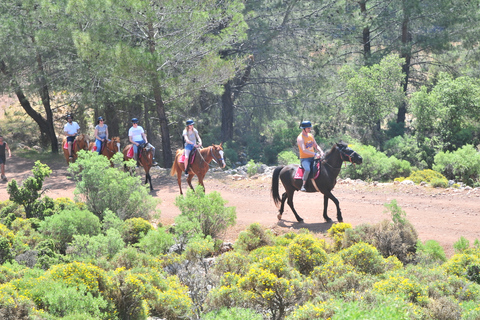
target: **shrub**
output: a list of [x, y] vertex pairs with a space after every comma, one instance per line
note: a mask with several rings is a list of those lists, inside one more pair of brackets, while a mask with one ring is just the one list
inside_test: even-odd
[[402, 160], [405, 160], [417, 168], [422, 169], [426, 168], [428, 166], [424, 159], [424, 154], [418, 144], [415, 137], [409, 135], [405, 135], [397, 135], [385, 142], [384, 146], [384, 150], [387, 156], [394, 156]]
[[[76, 162], [69, 166], [68, 171], [73, 174], [76, 180], [76, 188], [74, 192], [77, 200], [84, 200], [89, 210], [101, 218], [106, 210], [109, 209], [114, 212], [123, 220], [136, 217], [148, 218], [154, 211], [158, 201], [149, 194], [149, 188], [143, 184], [140, 176], [132, 176], [130, 173], [122, 171], [121, 166], [117, 167], [111, 167], [111, 162], [105, 157], [99, 157], [97, 153], [80, 151]], [[120, 165], [123, 159], [122, 153], [117, 153], [112, 159], [115, 164]]]
[[468, 266], [476, 265], [480, 265], [480, 256], [473, 254], [456, 254], [442, 265], [442, 269], [444, 269], [448, 274], [452, 274], [460, 277], [466, 275]]
[[393, 294], [400, 295], [404, 295], [409, 301], [417, 303], [424, 303], [428, 301], [428, 296], [426, 288], [419, 283], [415, 280], [411, 279], [398, 275], [390, 275], [385, 279], [377, 282], [373, 284], [373, 291], [382, 294], [388, 295]]
[[31, 311], [34, 309], [35, 305], [32, 300], [25, 296], [19, 294], [15, 287], [9, 283], [7, 284], [0, 284], [0, 319], [7, 320], [26, 320], [31, 319], [30, 316]]
[[221, 276], [228, 273], [232, 273], [242, 275], [244, 275], [248, 269], [249, 259], [244, 253], [236, 251], [229, 251], [217, 257], [216, 262], [214, 266], [214, 271], [216, 274]]
[[315, 267], [321, 265], [327, 261], [327, 255], [324, 249], [325, 247], [325, 241], [317, 239], [312, 234], [301, 234], [296, 237], [293, 240], [289, 245], [287, 250], [290, 263], [301, 273], [304, 275], [309, 275]]
[[22, 187], [18, 187], [16, 180], [9, 182], [7, 186], [7, 191], [10, 196], [10, 200], [16, 203], [24, 206], [27, 219], [28, 218], [37, 217], [41, 219], [45, 216], [51, 215], [54, 205], [52, 199], [48, 197], [40, 198], [44, 191], [42, 191], [44, 179], [50, 175], [52, 171], [47, 165], [43, 164], [39, 161], [36, 161], [32, 170], [33, 177], [29, 177], [22, 182]]
[[264, 318], [254, 310], [252, 309], [239, 308], [235, 307], [233, 308], [222, 308], [218, 310], [212, 311], [204, 315], [203, 320], [227, 320], [225, 319], [232, 320], [261, 320]]
[[461, 236], [460, 239], [453, 244], [453, 247], [456, 253], [464, 253], [470, 247], [470, 243], [469, 242], [465, 237]]
[[447, 187], [448, 185], [448, 180], [440, 173], [430, 169], [426, 169], [419, 171], [415, 171], [409, 176], [406, 179], [410, 180], [417, 184], [422, 183], [420, 182], [425, 182], [435, 187], [439, 186], [440, 187]]
[[156, 229], [148, 231], [148, 232], [144, 237], [140, 239], [136, 246], [146, 253], [154, 256], [158, 256], [166, 254], [171, 246], [175, 244], [172, 234], [168, 233], [165, 228], [160, 227]]
[[25, 217], [25, 210], [23, 206], [10, 200], [8, 200], [0, 202], [0, 222], [10, 228], [12, 222], [18, 217]]
[[255, 162], [252, 158], [247, 164], [247, 172], [248, 176], [252, 176], [258, 173], [260, 168], [261, 168], [262, 163], [255, 163]]
[[384, 265], [382, 256], [379, 253], [376, 248], [371, 245], [361, 242], [339, 252], [340, 256], [341, 256], [345, 263], [352, 265], [358, 272], [371, 274], [375, 275], [384, 272]]
[[426, 264], [441, 264], [447, 261], [447, 259], [444, 250], [438, 242], [434, 240], [427, 240], [424, 244], [418, 239], [416, 246], [416, 256], [415, 261]]
[[472, 186], [476, 186], [480, 184], [480, 153], [471, 145], [466, 145], [461, 148], [453, 152], [448, 151], [446, 152], [441, 152], [435, 155], [433, 169], [442, 173], [449, 179], [459, 180], [468, 185]]
[[54, 240], [59, 251], [64, 254], [68, 243], [72, 241], [74, 235], [86, 235], [93, 236], [99, 234], [101, 226], [99, 218], [89, 211], [85, 210], [65, 210], [53, 216], [47, 217], [41, 224], [39, 231], [46, 236]]
[[406, 176], [410, 175], [411, 167], [407, 161], [398, 159], [393, 156], [389, 157], [385, 154], [376, 150], [373, 146], [365, 146], [359, 145], [352, 148], [362, 156], [363, 160], [362, 165], [358, 166], [349, 166], [340, 172], [340, 177], [349, 177], [353, 179], [373, 180], [380, 181], [387, 181], [392, 180], [398, 177]]
[[333, 239], [334, 243], [334, 248], [338, 251], [341, 247], [342, 242], [344, 233], [346, 229], [351, 229], [353, 225], [346, 223], [336, 223], [338, 224], [333, 224], [329, 230], [327, 232], [329, 236]]
[[118, 252], [126, 246], [119, 231], [114, 228], [107, 230], [106, 234], [100, 234], [92, 237], [87, 235], [74, 235], [71, 245], [67, 248], [66, 252], [68, 255], [76, 260], [93, 260], [101, 258], [111, 259]]
[[174, 276], [165, 279], [158, 277], [158, 281], [149, 281], [149, 285], [151, 282], [155, 285], [154, 290], [155, 294], [154, 298], [148, 297], [147, 301], [150, 307], [150, 314], [164, 319], [179, 320], [192, 316], [192, 300], [189, 295], [189, 288], [181, 284], [178, 278]]
[[185, 252], [184, 253], [185, 259], [189, 261], [189, 263], [193, 261], [194, 262], [202, 259], [207, 256], [212, 254], [214, 251], [214, 247], [215, 243], [210, 236], [204, 238], [200, 235], [198, 235], [190, 239], [185, 248]]
[[278, 154], [278, 165], [283, 165], [298, 164], [299, 162], [298, 156], [293, 152], [291, 151], [283, 151]]
[[227, 228], [234, 225], [236, 220], [236, 213], [234, 207], [225, 207], [227, 201], [221, 198], [221, 194], [215, 191], [205, 195], [203, 187], [199, 185], [195, 190], [188, 190], [186, 196], [178, 196], [175, 201], [175, 205], [180, 209], [181, 214], [175, 218], [175, 233], [184, 238], [188, 239], [197, 234], [201, 234], [204, 236], [209, 236], [216, 238], [225, 232]]
[[258, 223], [254, 223], [249, 226], [247, 230], [240, 233], [233, 247], [237, 250], [241, 250], [249, 252], [254, 250], [262, 246], [268, 246], [273, 244], [274, 239], [273, 235], [269, 232], [264, 230], [264, 228]]
[[126, 220], [123, 226], [122, 235], [124, 241], [128, 244], [136, 244], [144, 236], [150, 231], [154, 229], [150, 222], [142, 218], [132, 218]]
[[35, 267], [46, 270], [50, 268], [50, 266], [57, 264], [62, 263], [64, 260], [62, 255], [57, 253], [55, 247], [56, 243], [51, 239], [47, 239], [39, 242], [35, 249], [37, 252], [37, 259]]

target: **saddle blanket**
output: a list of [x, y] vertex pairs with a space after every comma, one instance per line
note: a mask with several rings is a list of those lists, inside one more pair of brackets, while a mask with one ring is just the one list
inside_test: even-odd
[[[294, 177], [294, 179], [302, 179], [305, 171], [305, 169], [301, 167], [299, 167], [296, 171]], [[319, 178], [318, 177], [320, 173], [320, 163], [317, 164], [317, 169], [318, 169], [313, 179]]]
[[[195, 158], [196, 152], [193, 153], [192, 152], [189, 158], [190, 162], [191, 165], [194, 162]], [[185, 156], [183, 153], [182, 156], [179, 158], [178, 162], [180, 163], [184, 163], [185, 161]]]
[[[68, 142], [66, 141], [63, 147], [65, 150], [68, 150]], [[74, 139], [72, 146], [72, 148], [75, 146], [76, 142]]]
[[127, 158], [133, 158], [134, 154], [134, 151], [133, 144], [128, 151], [127, 154]]
[[97, 146], [95, 145], [93, 146], [91, 151], [97, 151]]

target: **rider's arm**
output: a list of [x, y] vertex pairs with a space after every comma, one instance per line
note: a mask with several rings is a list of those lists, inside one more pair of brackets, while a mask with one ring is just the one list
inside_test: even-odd
[[139, 145], [134, 141], [133, 140], [133, 136], [129, 136], [129, 140], [132, 144], [137, 145]]
[[108, 126], [106, 129], [106, 135], [105, 140], [108, 141], [108, 134], [109, 136], [108, 131]]
[[94, 131], [95, 138], [101, 141], [101, 139], [98, 135], [98, 128], [95, 128], [95, 133]]
[[143, 138], [143, 140], [146, 142], [144, 143], [148, 143], [146, 135], [143, 131], [141, 134]]
[[184, 134], [183, 134], [185, 142], [185, 143], [189, 144], [193, 144], [193, 142], [188, 139], [188, 134], [186, 133]]
[[317, 151], [318, 150], [320, 154], [320, 157], [323, 157], [324, 153], [320, 146], [317, 144], [315, 140], [314, 141]]
[[4, 141], [5, 147], [5, 148], [8, 152], [10, 158], [11, 156], [11, 152], [9, 147], [7, 143], [5, 142]]
[[198, 131], [194, 132], [196, 133], [196, 137], [198, 141], [197, 140], [197, 145], [200, 146], [202, 145], [202, 141], [198, 133]]

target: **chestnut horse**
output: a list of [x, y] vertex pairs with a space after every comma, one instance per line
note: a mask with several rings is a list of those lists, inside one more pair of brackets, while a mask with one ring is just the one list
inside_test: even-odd
[[[88, 137], [84, 134], [81, 134], [77, 135], [73, 143], [72, 144], [72, 158], [71, 162], [75, 162], [77, 158], [77, 152], [81, 150], [83, 150], [87, 151], [88, 149], [89, 144]], [[70, 163], [70, 161], [68, 149], [65, 149], [66, 141], [66, 137], [65, 137], [62, 142], [62, 146], [67, 164], [68, 166]]]
[[[113, 137], [112, 139], [102, 143], [102, 149], [101, 154], [105, 156], [109, 159], [110, 159], [114, 156], [113, 155], [120, 151], [120, 137], [116, 136], [118, 137]], [[89, 150], [94, 152], [95, 143], [96, 142], [90, 142]], [[99, 150], [95, 150], [96, 153]]]
[[[198, 178], [198, 180], [200, 185], [204, 187], [203, 180], [209, 168], [209, 164], [213, 159], [220, 167], [220, 162], [223, 169], [226, 165], [225, 163], [223, 153], [222, 143], [219, 145], [211, 144], [213, 145], [202, 149], [197, 149], [195, 153], [195, 157], [189, 168], [189, 174], [187, 178], [187, 182], [191, 189], [194, 189], [191, 182], [195, 174]], [[177, 180], [180, 190], [180, 194], [183, 194], [181, 184], [181, 177], [185, 169], [185, 165], [179, 161], [183, 154], [183, 150], [178, 148], [175, 158], [174, 163], [171, 169], [171, 176], [177, 175]], [[189, 162], [193, 155], [191, 152], [189, 159]]]
[[[309, 179], [306, 184], [306, 188], [307, 192], [320, 192], [324, 194], [324, 207], [323, 216], [326, 222], [332, 221], [327, 214], [328, 200], [330, 199], [335, 203], [337, 210], [337, 218], [338, 222], [343, 222], [341, 211], [339, 205], [339, 201], [335, 198], [331, 192], [334, 187], [343, 162], [346, 161], [355, 164], [362, 164], [362, 157], [344, 143], [336, 143], [321, 162], [320, 172], [317, 177]], [[303, 222], [303, 219], [299, 216], [294, 208], [293, 201], [294, 192], [300, 190], [302, 185], [302, 179], [294, 179], [297, 170], [300, 165], [279, 166], [274, 170], [272, 178], [271, 194], [276, 206], [280, 203], [279, 213], [276, 217], [280, 220], [284, 210], [284, 204], [286, 199], [298, 222]], [[282, 182], [285, 190], [280, 200], [279, 191], [279, 178]]]
[[[149, 172], [153, 164], [153, 146], [148, 143], [146, 144], [141, 144], [138, 148], [139, 152], [138, 157], [139, 157], [138, 161], [145, 171], [146, 176], [145, 183], [149, 182], [151, 192], [153, 189], [150, 173]], [[124, 161], [127, 161], [133, 158], [128, 156], [128, 152], [133, 145], [129, 144], [123, 149]]]

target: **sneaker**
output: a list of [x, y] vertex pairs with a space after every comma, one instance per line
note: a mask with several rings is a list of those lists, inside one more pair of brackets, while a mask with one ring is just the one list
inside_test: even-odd
[[69, 159], [73, 159], [73, 155], [72, 157], [70, 154]]
[[303, 187], [299, 190], [302, 192], [306, 192], [306, 190], [304, 186], [301, 186]]
[[158, 163], [155, 161], [153, 161], [152, 166], [158, 166]]
[[4, 175], [2, 175], [2, 179], [3, 181], [7, 181], [8, 180], [6, 176]]
[[189, 174], [188, 171], [185, 171], [185, 176], [187, 176], [188, 178]]

